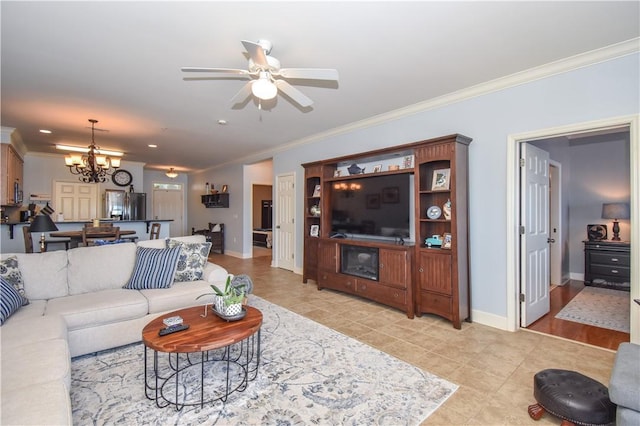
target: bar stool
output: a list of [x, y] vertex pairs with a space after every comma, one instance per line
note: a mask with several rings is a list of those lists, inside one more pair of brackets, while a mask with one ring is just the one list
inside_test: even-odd
[[159, 236], [161, 224], [159, 223], [152, 223], [151, 226], [150, 235], [150, 239], [159, 239]]

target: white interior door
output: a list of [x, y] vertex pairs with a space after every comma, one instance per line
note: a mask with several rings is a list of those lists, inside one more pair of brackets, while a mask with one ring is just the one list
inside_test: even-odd
[[550, 311], [549, 288], [550, 284], [549, 257], [549, 153], [527, 143], [523, 143], [521, 155], [521, 226], [525, 227], [521, 235], [521, 269], [522, 273], [520, 286], [521, 292], [521, 326], [526, 327]]
[[276, 210], [274, 241], [274, 249], [276, 252], [276, 266], [288, 270], [294, 271], [295, 235], [295, 226], [294, 222], [295, 214], [295, 193], [294, 189], [295, 177], [294, 173], [287, 175], [281, 175], [276, 177], [276, 202], [275, 206]]
[[65, 220], [72, 221], [89, 221], [99, 217], [98, 213], [98, 185], [79, 182], [64, 182], [56, 181], [54, 184], [54, 199], [55, 203], [53, 207], [56, 211], [56, 215], [62, 213]]
[[182, 185], [179, 189], [160, 189], [154, 188], [153, 193], [153, 219], [173, 220], [170, 225], [170, 231], [169, 236], [174, 237], [186, 235], [184, 230], [183, 217], [184, 206]]
[[562, 206], [561, 193], [561, 164], [550, 160], [549, 182], [550, 180], [549, 215], [550, 249], [550, 283], [553, 285], [561, 285], [563, 282], [562, 272], [563, 268], [562, 237], [561, 204]]

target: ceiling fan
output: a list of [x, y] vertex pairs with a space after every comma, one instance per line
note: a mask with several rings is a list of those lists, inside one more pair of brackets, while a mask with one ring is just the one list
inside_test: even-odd
[[302, 107], [308, 107], [312, 105], [313, 101], [285, 80], [290, 79], [323, 80], [338, 81], [338, 72], [334, 69], [299, 68], [281, 68], [279, 60], [269, 55], [273, 44], [267, 40], [261, 40], [254, 42], [243, 40], [242, 42], [249, 55], [248, 69], [189, 67], [181, 67], [182, 72], [191, 72], [214, 73], [214, 76], [189, 78], [185, 76], [184, 80], [205, 80], [223, 78], [251, 78], [230, 101], [232, 105], [243, 102], [252, 94], [260, 100], [269, 100], [275, 98], [279, 90]]

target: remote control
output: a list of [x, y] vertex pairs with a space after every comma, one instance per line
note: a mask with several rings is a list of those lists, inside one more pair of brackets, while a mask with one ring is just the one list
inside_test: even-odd
[[179, 325], [170, 326], [159, 330], [159, 335], [162, 336], [173, 333], [185, 330], [189, 328], [189, 325], [185, 324], [177, 324]]

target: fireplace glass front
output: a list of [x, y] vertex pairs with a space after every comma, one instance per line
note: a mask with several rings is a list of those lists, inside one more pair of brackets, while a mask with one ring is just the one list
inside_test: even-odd
[[378, 281], [379, 277], [378, 248], [365, 247], [342, 244], [341, 247], [341, 273], [352, 275], [372, 280]]

